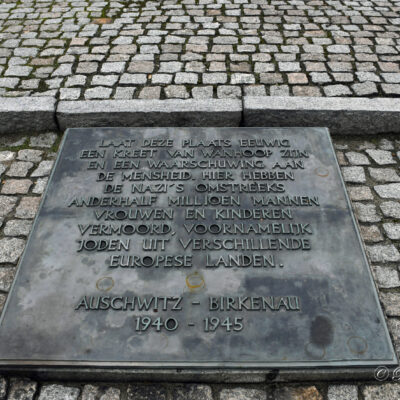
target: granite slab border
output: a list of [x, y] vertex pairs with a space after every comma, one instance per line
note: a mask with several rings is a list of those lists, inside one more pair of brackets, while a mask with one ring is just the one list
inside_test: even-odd
[[242, 104], [240, 100], [228, 99], [224, 100], [216, 99], [199, 100], [193, 99], [183, 100], [174, 99], [170, 100], [100, 100], [78, 101], [60, 101], [57, 108], [57, 120], [62, 131], [68, 128], [77, 127], [134, 127], [147, 126], [154, 127], [189, 126], [208, 127], [239, 126], [242, 115]]
[[322, 126], [328, 127], [332, 135], [351, 134], [361, 134], [400, 133], [400, 98], [333, 98], [311, 97], [243, 97], [243, 117], [242, 126], [254, 127], [259, 126], [277, 127], [282, 126], [292, 127], [307, 126], [313, 127]]
[[0, 135], [8, 132], [19, 133], [39, 133], [59, 130], [55, 119], [56, 99], [51, 97], [15, 97], [17, 98], [0, 97]]
[[14, 98], [0, 97], [0, 134], [11, 132], [20, 133], [35, 133], [64, 130], [71, 127], [118, 126], [199, 126], [247, 126], [251, 127], [262, 126], [278, 127], [327, 126], [333, 135], [369, 133], [367, 134], [400, 133], [400, 98], [361, 98], [285, 97], [246, 97], [240, 99], [202, 99], [134, 100], [102, 100], [58, 101], [51, 97], [20, 97]]

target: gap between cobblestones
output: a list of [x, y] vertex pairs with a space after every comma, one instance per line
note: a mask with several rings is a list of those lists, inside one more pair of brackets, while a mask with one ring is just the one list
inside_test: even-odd
[[259, 126], [280, 127], [284, 126], [315, 127], [324, 126], [329, 128], [331, 133], [336, 135], [361, 134], [384, 134], [400, 133], [400, 99], [384, 98], [352, 98], [290, 97], [255, 97], [245, 96], [239, 99], [212, 99], [124, 100], [59, 100], [53, 97], [42, 97], [0, 98], [0, 133], [32, 131], [38, 132], [55, 131], [63, 131], [70, 127], [105, 127], [130, 126], [134, 127], [149, 126], [202, 126], [206, 127], [233, 126]]

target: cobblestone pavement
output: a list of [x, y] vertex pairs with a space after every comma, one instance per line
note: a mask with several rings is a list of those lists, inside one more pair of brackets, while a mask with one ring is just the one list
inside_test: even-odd
[[[379, 291], [382, 305], [387, 317], [389, 329], [397, 350], [400, 355], [400, 281], [399, 276], [400, 254], [400, 179], [399, 173], [400, 157], [400, 141], [393, 137], [359, 137], [333, 138], [338, 159], [354, 209]], [[25, 400], [35, 399], [44, 400], [117, 400], [121, 399], [136, 400], [336, 400], [394, 400], [400, 398], [400, 384], [387, 381], [379, 383], [372, 377], [368, 382], [334, 383], [309, 382], [300, 384], [212, 384], [208, 385], [170, 384], [93, 385], [89, 384], [35, 382], [19, 378], [0, 378], [0, 399]], [[52, 133], [32, 136], [0, 136], [0, 302], [2, 307], [12, 283], [18, 261], [23, 249], [55, 159], [60, 136]]]
[[54, 96], [60, 99], [113, 99], [216, 98], [239, 98], [244, 95], [263, 96], [383, 96], [392, 97], [400, 95], [400, 4], [398, 0], [355, 1], [305, 0], [167, 0], [151, 1], [137, 0], [113, 1], [91, 0], [82, 1], [64, 0], [3, 0], [0, 4], [0, 96]]

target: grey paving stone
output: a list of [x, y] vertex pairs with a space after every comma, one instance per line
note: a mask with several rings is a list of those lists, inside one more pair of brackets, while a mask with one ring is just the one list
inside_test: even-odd
[[7, 299], [7, 295], [5, 294], [0, 294], [0, 312], [2, 312], [4, 308], [5, 303]]
[[32, 226], [32, 221], [26, 220], [9, 220], [6, 224], [4, 228], [4, 234], [7, 236], [28, 236]]
[[255, 82], [255, 78], [253, 74], [239, 73], [233, 73], [231, 76], [230, 83], [236, 85], [250, 84], [254, 84]]
[[25, 77], [29, 76], [32, 70], [32, 67], [24, 66], [11, 65], [5, 72], [4, 75], [6, 76], [10, 76]]
[[175, 81], [173, 81], [177, 84], [197, 84], [198, 82], [198, 74], [190, 72], [177, 72], [175, 76]]
[[76, 72], [79, 74], [89, 74], [97, 72], [98, 68], [98, 63], [96, 62], [80, 62], [77, 67], [77, 68]]
[[321, 91], [318, 87], [312, 86], [295, 86], [292, 88], [294, 96], [305, 97], [320, 97], [322, 96]]
[[114, 99], [121, 99], [128, 100], [132, 99], [136, 89], [135, 87], [117, 87], [114, 95]]
[[73, 75], [66, 80], [65, 85], [67, 87], [71, 87], [78, 86], [82, 87], [83, 86], [86, 84], [87, 78], [85, 75]]
[[30, 176], [33, 177], [41, 177], [50, 175], [50, 173], [54, 164], [54, 161], [50, 160], [44, 160], [46, 161], [41, 161], [36, 169], [32, 172]]
[[308, 83], [308, 79], [306, 74], [302, 73], [289, 73], [288, 76], [288, 83], [291, 84], [295, 85], [306, 84]]
[[315, 386], [295, 387], [286, 386], [282, 386], [276, 389], [275, 394], [274, 400], [292, 400], [303, 399], [324, 400], [321, 394]]
[[400, 93], [400, 84], [381, 84], [381, 87], [385, 95], [399, 95]]
[[100, 397], [99, 400], [120, 400], [121, 396], [121, 392], [120, 389], [113, 387], [108, 387]]
[[397, 173], [395, 169], [391, 168], [368, 168], [369, 173], [372, 178], [373, 179], [378, 182], [398, 182], [400, 181], [400, 177]]
[[16, 268], [14, 267], [0, 267], [0, 290], [7, 292], [10, 290], [13, 281], [15, 276]]
[[47, 184], [48, 178], [40, 178], [36, 181], [35, 185], [32, 190], [32, 193], [38, 194], [42, 194], [46, 188]]
[[189, 93], [184, 85], [169, 85], [164, 89], [166, 97], [168, 98], [175, 99], [185, 99], [189, 98]]
[[158, 72], [159, 73], [176, 73], [181, 71], [183, 67], [183, 63], [179, 62], [175, 62], [173, 61], [171, 62], [161, 62], [160, 65]]
[[17, 159], [22, 161], [39, 162], [41, 161], [42, 157], [43, 151], [39, 150], [27, 149], [23, 149], [18, 152]]
[[169, 74], [153, 74], [151, 80], [152, 84], [159, 84], [166, 85], [171, 83], [173, 78], [173, 75]]
[[381, 80], [381, 78], [379, 76], [372, 72], [358, 71], [360, 72], [356, 72], [356, 75], [359, 81], [362, 82], [380, 82]]
[[324, 72], [311, 72], [310, 74], [312, 82], [318, 84], [328, 83], [332, 81], [332, 80], [329, 74]]
[[89, 100], [92, 99], [109, 99], [112, 92], [112, 88], [102, 87], [96, 87], [94, 88], [90, 88], [85, 90], [84, 98]]
[[396, 318], [388, 318], [387, 320], [389, 331], [392, 335], [394, 340], [394, 342], [396, 349], [397, 353], [399, 351], [400, 339], [400, 320]]
[[213, 87], [211, 86], [203, 86], [199, 87], [194, 87], [192, 90], [192, 97], [196, 99], [203, 99], [212, 98], [213, 96]]
[[392, 184], [378, 185], [374, 186], [374, 189], [381, 198], [391, 198], [400, 199], [400, 183], [390, 183]]
[[[5, 377], [1, 376], [0, 377], [0, 399], [5, 399], [7, 393], [8, 383]], [[2, 306], [4, 305], [5, 298], [4, 294], [3, 296], [0, 296], [0, 310], [2, 310]]]
[[384, 231], [385, 229], [386, 234], [390, 239], [395, 240], [399, 240], [400, 238], [400, 224], [398, 223], [384, 223], [383, 225]]
[[266, 90], [264, 85], [252, 85], [248, 86], [244, 86], [244, 94], [247, 96], [255, 96], [253, 97], [265, 96], [266, 94]]
[[0, 151], [0, 162], [5, 162], [14, 160], [16, 156], [16, 153], [11, 151]]
[[101, 72], [104, 73], [121, 73], [124, 71], [125, 67], [125, 62], [106, 62], [102, 64], [101, 68]]
[[228, 77], [226, 73], [206, 73], [202, 74], [202, 80], [203, 84], [223, 84], [227, 83]]
[[380, 297], [383, 303], [385, 312], [387, 316], [399, 317], [400, 315], [400, 293], [396, 292], [394, 293], [390, 293], [380, 292]]
[[82, 390], [81, 399], [82, 400], [97, 400], [101, 391], [100, 390], [99, 386], [90, 384], [85, 384]]
[[260, 82], [264, 84], [274, 84], [283, 83], [283, 78], [282, 74], [278, 73], [261, 73], [260, 76]]
[[91, 84], [93, 86], [104, 86], [111, 87], [115, 85], [119, 78], [119, 76], [117, 75], [96, 75], [92, 77]]
[[396, 262], [400, 260], [400, 254], [394, 245], [371, 245], [366, 247], [367, 254], [372, 262]]
[[351, 86], [355, 93], [359, 96], [366, 96], [373, 95], [378, 93], [377, 85], [373, 82], [365, 82], [361, 83], [356, 83]]
[[4, 164], [0, 164], [0, 178], [3, 174], [7, 169], [7, 168]]
[[20, 80], [19, 78], [0, 78], [0, 87], [3, 88], [7, 88], [11, 89], [16, 87], [18, 84]]
[[120, 79], [120, 84], [125, 84], [136, 85], [145, 84], [147, 81], [147, 75], [145, 74], [135, 74], [123, 73]]
[[8, 400], [33, 400], [37, 389], [37, 383], [28, 379], [12, 378], [10, 380], [10, 387], [8, 396]]
[[13, 196], [4, 196], [0, 195], [0, 217], [4, 217], [8, 215], [14, 208], [17, 202], [18, 198]]
[[367, 385], [363, 388], [362, 392], [365, 400], [377, 400], [375, 399], [384, 400], [392, 400], [400, 397], [400, 384], [396, 383], [387, 383], [379, 385]]
[[41, 147], [48, 148], [52, 147], [55, 142], [57, 139], [57, 135], [54, 133], [46, 133], [36, 136], [32, 136], [30, 139], [30, 146], [35, 147]]
[[362, 239], [366, 242], [380, 242], [384, 240], [384, 239], [378, 227], [374, 225], [369, 226], [361, 225], [360, 227], [360, 231]]
[[6, 174], [7, 176], [16, 177], [26, 177], [28, 173], [28, 171], [32, 168], [34, 164], [32, 162], [26, 161], [14, 161], [10, 166]]
[[343, 385], [329, 385], [328, 390], [328, 400], [358, 400], [358, 389], [357, 385], [352, 385], [347, 384]]
[[160, 99], [161, 91], [161, 87], [159, 86], [153, 86], [149, 87], [145, 87], [142, 89], [141, 90], [138, 97], [140, 99]]
[[375, 149], [376, 147], [377, 146], [373, 143], [369, 141], [363, 141], [363, 143], [362, 144], [358, 146], [358, 150]]
[[288, 85], [272, 85], [274, 86], [270, 86], [270, 96], [283, 97], [289, 96], [289, 94], [290, 90]]
[[379, 149], [386, 150], [394, 150], [394, 146], [392, 141], [385, 138], [382, 138], [379, 142]]
[[134, 61], [130, 63], [128, 68], [128, 72], [139, 73], [152, 73], [154, 70], [154, 62], [150, 61]]
[[227, 86], [223, 85], [217, 87], [217, 97], [220, 98], [233, 98], [233, 99], [237, 98], [237, 99], [241, 98], [241, 96], [242, 92], [240, 87], [234, 86]]
[[329, 45], [331, 46], [327, 46], [327, 51], [331, 53], [343, 53], [347, 54], [351, 51], [349, 46], [345, 45]]
[[330, 97], [337, 96], [348, 96], [352, 95], [352, 93], [350, 89], [345, 85], [341, 84], [337, 84], [335, 85], [330, 85], [326, 86], [323, 88], [325, 95]]
[[72, 64], [61, 64], [52, 74], [52, 76], [68, 76], [72, 75]]
[[349, 164], [345, 158], [344, 155], [344, 153], [339, 151], [336, 151], [336, 157], [339, 165], [341, 166], [345, 166]]
[[366, 204], [360, 203], [356, 202], [358, 203], [353, 203], [355, 214], [357, 218], [360, 222], [378, 222], [382, 219], [381, 218], [377, 213], [375, 204]]
[[380, 150], [371, 149], [367, 149], [366, 152], [377, 164], [381, 165], [396, 164], [396, 162], [393, 157], [390, 151]]
[[395, 201], [385, 201], [387, 202], [382, 202], [380, 205], [381, 210], [384, 215], [384, 216], [393, 218], [398, 219], [400, 219], [400, 203]]
[[177, 385], [172, 387], [172, 398], [176, 400], [184, 400], [188, 399], [199, 400], [213, 400], [212, 392], [210, 386], [204, 385], [199, 385], [191, 384], [189, 385]]
[[37, 212], [40, 202], [40, 197], [33, 197], [27, 196], [22, 198], [19, 204], [16, 209], [16, 213], [15, 214], [16, 218], [22, 218], [20, 219], [30, 218], [30, 219], [34, 218]]
[[373, 200], [373, 195], [370, 188], [367, 186], [350, 186], [346, 188], [348, 192], [351, 200], [356, 201], [369, 200]]
[[56, 384], [52, 384], [50, 385], [45, 385], [41, 388], [38, 400], [77, 400], [80, 393], [80, 389], [72, 387]]
[[2, 194], [24, 194], [28, 193], [29, 190], [32, 185], [32, 181], [29, 179], [8, 179], [4, 181], [1, 191]]
[[355, 165], [369, 165], [370, 163], [367, 156], [365, 154], [357, 152], [352, 151], [350, 152], [346, 152], [345, 154], [350, 164]]
[[343, 167], [341, 168], [344, 181], [346, 182], [357, 183], [362, 183], [366, 182], [365, 172], [363, 167], [353, 166], [355, 167]]
[[0, 263], [10, 263], [15, 264], [22, 253], [25, 245], [25, 240], [20, 239], [16, 238], [4, 238], [0, 240]]
[[79, 88], [61, 88], [60, 91], [60, 97], [59, 95], [60, 100], [78, 100], [81, 95], [81, 89]]
[[[219, 400], [266, 400], [267, 396], [266, 391], [258, 389], [238, 388], [231, 389], [222, 389], [219, 396]], [[212, 399], [212, 397], [209, 398]]]
[[127, 400], [150, 400], [154, 399], [161, 400], [167, 400], [167, 391], [165, 387], [161, 385], [142, 385], [139, 384], [135, 385], [129, 385], [127, 391]]
[[280, 62], [278, 63], [279, 71], [284, 72], [297, 72], [301, 70], [300, 63], [296, 62]]

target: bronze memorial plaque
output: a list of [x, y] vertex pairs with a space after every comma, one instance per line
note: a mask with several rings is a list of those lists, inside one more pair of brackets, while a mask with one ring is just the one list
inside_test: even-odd
[[0, 361], [1, 365], [124, 367], [245, 367], [288, 368], [395, 365], [397, 362], [327, 129], [317, 128], [92, 128], [68, 130], [21, 262], [0, 324]]

